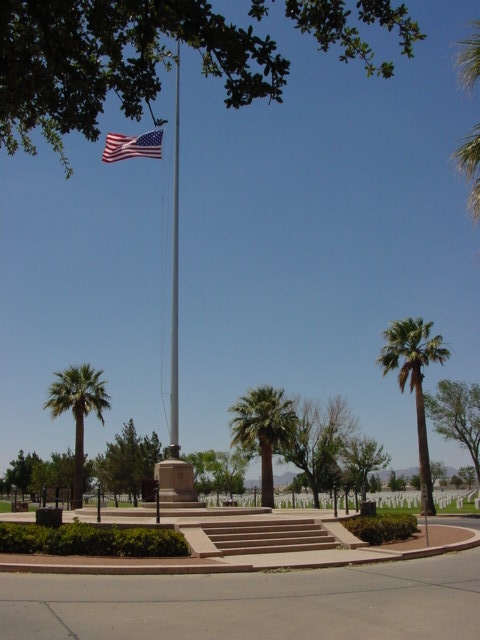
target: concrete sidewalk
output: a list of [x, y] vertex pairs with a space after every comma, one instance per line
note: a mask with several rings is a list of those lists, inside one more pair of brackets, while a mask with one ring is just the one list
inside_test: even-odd
[[[198, 574], [263, 571], [280, 571], [292, 569], [308, 569], [380, 562], [388, 562], [428, 556], [480, 546], [480, 532], [471, 529], [432, 524], [432, 517], [428, 526], [428, 546], [424, 527], [419, 526], [421, 533], [412, 540], [379, 547], [370, 547], [353, 537], [340, 523], [346, 514], [340, 513], [336, 519], [332, 511], [319, 510], [279, 510], [253, 518], [297, 517], [308, 515], [320, 520], [323, 526], [333, 534], [340, 543], [340, 548], [314, 551], [302, 551], [282, 553], [252, 554], [218, 557], [202, 556], [202, 552], [193, 545], [193, 555], [186, 558], [144, 558], [138, 559], [68, 556], [52, 556], [0, 554], [0, 572], [29, 572], [124, 575], [129, 574]], [[105, 508], [101, 515], [101, 523], [122, 526], [155, 526], [155, 517], [144, 513], [140, 518], [138, 508], [130, 514], [123, 512], [121, 516]], [[165, 516], [161, 518], [161, 525], [168, 525], [182, 530], [182, 525], [188, 521], [188, 526], [183, 532], [194, 529], [195, 521], [205, 521], [206, 515], [197, 510], [190, 516]], [[71, 522], [77, 518], [83, 522], [97, 522], [95, 509], [83, 509], [75, 512], [63, 511], [63, 522]], [[6, 522], [35, 522], [35, 512], [10, 514], [0, 514], [0, 520]], [[213, 514], [209, 510], [209, 517], [220, 517], [227, 520], [235, 517], [234, 509]]]

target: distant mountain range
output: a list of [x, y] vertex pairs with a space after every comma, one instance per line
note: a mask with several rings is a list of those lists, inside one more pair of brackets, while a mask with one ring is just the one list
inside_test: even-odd
[[[405, 476], [406, 478], [410, 478], [411, 476], [419, 474], [419, 466], [402, 469], [395, 470], [397, 478], [401, 476]], [[378, 475], [381, 481], [384, 482], [388, 481], [392, 470], [391, 469], [381, 470], [383, 471], [374, 472], [374, 475]], [[458, 470], [452, 467], [445, 467], [446, 471], [446, 476], [449, 478], [457, 474]]]
[[[290, 485], [296, 475], [300, 474], [300, 469], [298, 473], [286, 472], [281, 475], [274, 475], [274, 487], [282, 487]], [[419, 467], [409, 467], [411, 468], [399, 469], [394, 470], [397, 478], [404, 476], [408, 478], [419, 473]], [[247, 479], [244, 486], [248, 489], [252, 489], [255, 487], [261, 488], [261, 479], [260, 477], [256, 479]], [[374, 475], [378, 475], [382, 482], [388, 482], [392, 469], [385, 469], [374, 473]], [[446, 466], [447, 477], [451, 477], [456, 474], [458, 470], [452, 467]]]
[[[293, 480], [300, 472], [300, 469], [298, 473], [286, 472], [281, 475], [274, 475], [274, 487], [281, 487], [290, 485]], [[260, 477], [256, 479], [247, 479], [244, 484], [246, 489], [253, 489], [254, 487], [261, 488], [261, 479]]]

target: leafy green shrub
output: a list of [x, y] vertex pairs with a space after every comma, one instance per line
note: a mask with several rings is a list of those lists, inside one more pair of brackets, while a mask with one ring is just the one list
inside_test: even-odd
[[381, 514], [373, 516], [360, 516], [343, 521], [344, 526], [357, 537], [373, 546], [379, 545], [385, 542], [407, 539], [418, 531], [416, 516], [409, 514]]
[[189, 554], [188, 546], [184, 538], [172, 530], [132, 529], [128, 530], [116, 530], [116, 555], [124, 557], [167, 557], [184, 556]]
[[183, 535], [173, 530], [157, 529], [129, 529], [103, 528], [89, 524], [77, 522], [54, 528], [34, 524], [26, 525], [11, 523], [0, 523], [0, 553], [44, 553], [54, 555], [76, 555], [138, 557], [176, 557], [189, 555], [189, 547]]
[[84, 523], [74, 523], [74, 524], [62, 526], [51, 531], [48, 541], [46, 552], [53, 555], [77, 555], [106, 556], [115, 555], [115, 538], [112, 530], [100, 528]]
[[359, 516], [361, 517], [343, 521], [342, 524], [354, 535], [361, 540], [368, 543], [373, 546], [382, 544], [383, 540], [383, 533], [379, 521], [381, 516]]
[[35, 553], [41, 551], [44, 545], [47, 532], [46, 530], [37, 530], [37, 526], [27, 526], [10, 523], [0, 523], [0, 552], [5, 553]]
[[411, 514], [387, 514], [382, 517], [383, 523], [384, 541], [405, 540], [411, 537], [414, 533], [418, 532], [417, 521], [416, 517]]

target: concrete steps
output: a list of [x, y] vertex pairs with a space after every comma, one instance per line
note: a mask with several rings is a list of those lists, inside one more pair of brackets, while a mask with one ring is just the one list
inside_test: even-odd
[[229, 522], [214, 522], [202, 523], [201, 527], [206, 535], [223, 556], [274, 553], [330, 549], [338, 547], [339, 543], [323, 528], [321, 524], [313, 519], [257, 520], [241, 520]]

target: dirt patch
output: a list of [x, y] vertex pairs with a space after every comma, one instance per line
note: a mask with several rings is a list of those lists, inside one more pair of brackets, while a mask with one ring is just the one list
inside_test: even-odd
[[381, 548], [397, 551], [406, 551], [420, 549], [428, 547], [439, 547], [462, 542], [474, 537], [474, 533], [468, 529], [443, 525], [428, 525], [428, 545], [427, 542], [427, 533], [424, 525], [419, 526], [420, 531], [411, 538], [405, 541], [384, 543]]

